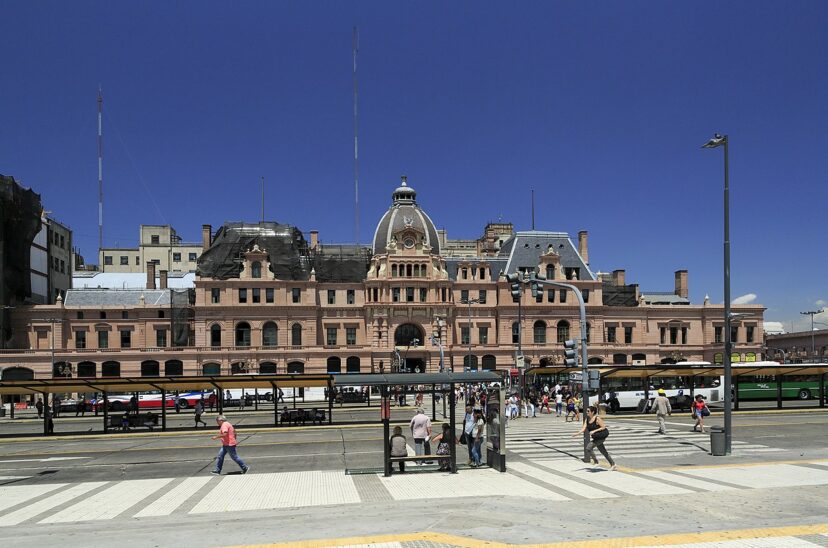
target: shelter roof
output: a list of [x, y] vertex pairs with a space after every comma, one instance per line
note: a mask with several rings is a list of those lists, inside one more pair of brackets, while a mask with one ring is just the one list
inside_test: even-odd
[[335, 382], [337, 386], [358, 386], [403, 385], [422, 384], [426, 385], [437, 384], [459, 384], [485, 382], [501, 382], [503, 379], [501, 375], [492, 371], [479, 371], [475, 372], [431, 373], [414, 374], [406, 373], [378, 374], [352, 374], [336, 375]]
[[[666, 364], [638, 366], [602, 364], [591, 365], [588, 370], [599, 370], [602, 378], [636, 378], [682, 376], [724, 376], [724, 366], [720, 364], [680, 364]], [[744, 363], [731, 365], [731, 373], [733, 377], [759, 375], [818, 375], [828, 373], [828, 364], [780, 364], [772, 365], [767, 362], [758, 362], [754, 364]], [[526, 370], [526, 374], [548, 375], [574, 373], [582, 371], [581, 367], [551, 366], [530, 368]]]

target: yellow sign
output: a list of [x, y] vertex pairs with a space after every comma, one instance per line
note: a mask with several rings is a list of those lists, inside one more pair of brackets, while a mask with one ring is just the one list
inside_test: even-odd
[[741, 357], [739, 353], [732, 353], [731, 356], [731, 362], [739, 362], [741, 361]]
[[723, 354], [721, 353], [718, 353], [714, 354], [714, 363], [718, 364], [722, 364], [723, 362]]
[[745, 357], [745, 361], [748, 362], [756, 362], [756, 354], [752, 352], [748, 353], [746, 353]]

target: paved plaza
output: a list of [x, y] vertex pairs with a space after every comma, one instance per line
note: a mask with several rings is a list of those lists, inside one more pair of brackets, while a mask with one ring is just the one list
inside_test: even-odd
[[[507, 426], [508, 472], [462, 467], [457, 475], [434, 471], [435, 466], [408, 465], [408, 473], [382, 477], [382, 438], [379, 426], [361, 424], [275, 429], [239, 427], [239, 452], [253, 469], [246, 476], [228, 459], [222, 477], [208, 474], [216, 448], [209, 431], [44, 438], [19, 437], [0, 441], [0, 538], [46, 546], [106, 545], [127, 532], [132, 546], [159, 546], [195, 538], [194, 545], [227, 546], [314, 541], [303, 546], [365, 545], [411, 547], [546, 544], [574, 546], [825, 546], [828, 481], [828, 450], [821, 441], [828, 432], [825, 413], [816, 411], [737, 416], [733, 456], [709, 456], [709, 436], [690, 432], [690, 422], [682, 414], [671, 417], [668, 436], [655, 435], [655, 422], [648, 416], [609, 417], [611, 435], [606, 445], [619, 464], [619, 472], [582, 463], [580, 438], [570, 436], [579, 426], [551, 415], [513, 421]], [[465, 447], [459, 447], [458, 462], [465, 463]], [[411, 410], [396, 409], [398, 420]]]

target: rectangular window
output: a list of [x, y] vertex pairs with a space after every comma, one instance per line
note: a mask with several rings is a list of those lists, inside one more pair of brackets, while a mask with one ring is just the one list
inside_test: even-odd
[[461, 344], [467, 345], [470, 344], [470, 331], [469, 327], [465, 326], [467, 327], [461, 327]]
[[399, 302], [400, 300], [400, 288], [396, 287], [395, 287], [393, 288], [392, 289], [392, 302]]
[[221, 292], [220, 288], [211, 288], [211, 302], [212, 304], [216, 304], [220, 303], [220, 296]]
[[188, 253], [188, 260], [191, 262], [193, 262], [197, 260], [197, 253], [193, 252], [189, 252], [191, 253]]
[[624, 329], [624, 340], [625, 344], [630, 344], [632, 343], [633, 335], [633, 327], [631, 326], [625, 326]]
[[274, 301], [274, 289], [272, 288], [266, 288], [265, 291], [265, 297], [266, 303], [273, 303]]
[[125, 310], [123, 310], [121, 315], [122, 319], [128, 319], [129, 317], [129, 312]]
[[512, 344], [517, 344], [519, 343], [520, 335], [520, 326], [517, 321], [512, 324]]
[[552, 303], [554, 302], [555, 296], [555, 290], [553, 289], [548, 289], [547, 292], [547, 302]]
[[746, 326], [746, 342], [749, 343], [753, 343], [754, 341], [754, 326]]
[[678, 336], [678, 328], [676, 327], [670, 327], [670, 342], [669, 344], [673, 345], [677, 344]]
[[337, 343], [337, 328], [333, 327], [328, 327], [326, 330], [326, 344], [329, 346], [335, 346]]
[[346, 345], [352, 346], [356, 345], [356, 333], [357, 329], [354, 327], [346, 327]]
[[328, 290], [327, 293], [327, 304], [331, 305], [335, 304], [336, 300], [336, 294], [335, 290]]
[[65, 273], [65, 262], [64, 260], [60, 260], [60, 271], [61, 273]]
[[731, 342], [736, 343], [738, 339], [738, 326], [732, 326], [731, 329]]
[[105, 255], [104, 258], [104, 264], [107, 265], [112, 265], [113, 263], [113, 257], [111, 256]]
[[82, 349], [86, 348], [86, 331], [75, 331], [75, 348]]
[[167, 331], [164, 329], [156, 329], [156, 347], [167, 347]]
[[479, 334], [479, 344], [483, 345], [488, 344], [488, 327], [483, 326], [485, 327], [479, 327], [478, 332], [479, 330], [478, 336]]
[[292, 302], [295, 303], [299, 303], [300, 301], [301, 293], [301, 289], [299, 288], [292, 288]]
[[356, 304], [355, 303], [355, 290], [351, 289], [347, 289], [349, 290], [346, 290], [346, 303], [350, 305]]
[[608, 326], [607, 329], [607, 342], [612, 343], [616, 342], [616, 327], [614, 326]]
[[379, 300], [379, 289], [377, 288], [373, 288], [373, 301], [376, 302]]
[[486, 304], [487, 298], [487, 291], [485, 290], [479, 290], [478, 297], [479, 303], [482, 304]]
[[98, 331], [98, 348], [105, 349], [109, 347], [108, 340], [108, 331], [102, 331]]
[[581, 291], [584, 303], [588, 303], [589, 301], [589, 295], [590, 291], [588, 289], [584, 289]]
[[78, 311], [77, 314], [77, 319], [84, 319], [84, 312], [82, 311]]
[[56, 257], [54, 257], [53, 260], [53, 264], [52, 268], [57, 271], [58, 269], [59, 271], [59, 259]]
[[426, 302], [427, 298], [427, 288], [419, 288], [419, 294], [420, 302]]
[[560, 293], [560, 298], [559, 302], [562, 303], [566, 303], [567, 301], [567, 290], [563, 289], [561, 289], [559, 295]]
[[467, 290], [461, 290], [460, 298], [461, 302], [467, 302], [469, 299], [469, 291]]
[[99, 318], [102, 319], [106, 319], [107, 317], [107, 315], [105, 311], [100, 311], [99, 314]]
[[160, 242], [160, 236], [158, 235], [151, 235], [151, 244], [159, 244]]
[[255, 303], [260, 303], [261, 301], [261, 289], [259, 288], [253, 288], [252, 291], [252, 302]]
[[407, 287], [406, 290], [406, 301], [409, 302], [414, 302], [414, 288], [412, 287]]
[[242, 304], [247, 303], [247, 289], [245, 288], [240, 288], [238, 291], [238, 302]]
[[157, 266], [160, 265], [160, 259], [152, 259], [152, 261], [151, 262]]
[[661, 327], [659, 328], [660, 332], [660, 344], [665, 344], [666, 336], [666, 329], [665, 327]]
[[121, 345], [120, 343], [121, 348], [131, 348], [131, 330], [121, 330], [120, 333]]
[[462, 267], [461, 272], [462, 279], [468, 279], [468, 270], [467, 268], [463, 268]]
[[137, 256], [135, 258], [135, 265], [140, 265], [140, 258], [141, 257]]
[[173, 262], [181, 262], [181, 253], [179, 252], [175, 252], [172, 254], [173, 260]]
[[682, 327], [681, 330], [681, 344], [687, 344], [687, 338], [688, 328], [686, 327]]
[[715, 326], [714, 329], [714, 342], [717, 343], [722, 343], [723, 341], [723, 327], [721, 326]]

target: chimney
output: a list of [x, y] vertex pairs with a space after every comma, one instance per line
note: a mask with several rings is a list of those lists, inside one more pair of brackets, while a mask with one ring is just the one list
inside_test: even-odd
[[316, 230], [311, 230], [310, 233], [310, 249], [312, 250], [316, 250], [318, 246], [318, 231]]
[[147, 264], [147, 281], [146, 288], [152, 290], [156, 289], [155, 280], [155, 263], [150, 260]]
[[202, 243], [203, 251], [205, 251], [211, 246], [212, 240], [212, 228], [210, 224], [202, 224]]
[[579, 231], [578, 236], [578, 251], [583, 261], [587, 265], [589, 265], [588, 250], [588, 231]]
[[689, 298], [688, 277], [688, 270], [679, 270], [675, 272], [675, 294], [681, 297], [685, 298]]
[[614, 270], [612, 273], [612, 278], [614, 285], [619, 286], [625, 286], [625, 270]]
[[160, 289], [167, 289], [168, 287], [168, 271], [166, 270], [160, 270]]

